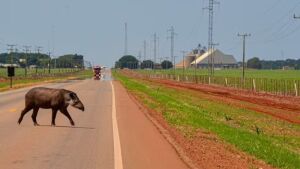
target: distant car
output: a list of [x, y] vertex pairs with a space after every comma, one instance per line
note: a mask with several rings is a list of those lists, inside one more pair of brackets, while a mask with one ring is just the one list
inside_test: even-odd
[[93, 67], [94, 76], [94, 80], [100, 80], [101, 78], [101, 67], [100, 66], [97, 66]]

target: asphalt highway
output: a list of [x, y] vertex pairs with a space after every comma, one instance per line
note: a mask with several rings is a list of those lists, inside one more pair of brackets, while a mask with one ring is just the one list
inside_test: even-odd
[[85, 111], [83, 112], [72, 107], [67, 108], [75, 123], [74, 127], [71, 126], [67, 118], [60, 113], [57, 114], [56, 123], [56, 127], [51, 127], [51, 110], [47, 109], [40, 109], [37, 119], [40, 126], [34, 126], [31, 117], [31, 112], [27, 113], [20, 126], [16, 123], [24, 106], [24, 97], [26, 93], [31, 87], [0, 93], [0, 169], [124, 169], [183, 169], [187, 168], [170, 144], [163, 137], [154, 125], [148, 120], [135, 103], [131, 100], [126, 91], [118, 82], [111, 80], [109, 73], [104, 80], [98, 81], [92, 79], [46, 84], [42, 86], [54, 88], [63, 88], [74, 91], [85, 105]]

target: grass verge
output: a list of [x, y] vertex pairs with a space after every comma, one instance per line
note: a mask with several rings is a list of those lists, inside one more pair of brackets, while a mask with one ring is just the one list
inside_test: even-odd
[[[90, 70], [84, 70], [80, 71], [71, 73], [60, 74], [57, 76], [48, 76], [30, 77], [26, 78], [24, 77], [20, 77], [13, 79], [13, 89], [20, 88], [37, 84], [41, 83], [50, 82], [56, 82], [66, 80], [79, 80], [83, 79], [90, 78], [93, 76], [93, 72]], [[10, 82], [9, 80], [5, 80], [5, 81], [0, 82], [0, 91], [10, 90]]]
[[[275, 167], [281, 168], [296, 169], [300, 168], [300, 126], [278, 121], [271, 117], [252, 111], [239, 108], [205, 99], [189, 92], [171, 89], [165, 87], [161, 85], [127, 77], [114, 71], [114, 77], [118, 79], [128, 90], [139, 97], [146, 106], [156, 111], [161, 113], [165, 120], [172, 126], [179, 128], [186, 127], [204, 130], [214, 133], [221, 139], [229, 143], [239, 149], [262, 160]], [[181, 132], [185, 135], [184, 131]]]

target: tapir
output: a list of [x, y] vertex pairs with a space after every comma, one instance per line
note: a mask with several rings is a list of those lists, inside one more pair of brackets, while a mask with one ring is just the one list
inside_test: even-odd
[[50, 109], [52, 109], [52, 120], [51, 125], [55, 127], [55, 121], [58, 110], [68, 118], [72, 126], [76, 125], [75, 124], [70, 115], [67, 109], [68, 106], [70, 105], [74, 107], [83, 111], [84, 111], [84, 106], [82, 102], [80, 100], [75, 92], [64, 89], [59, 89], [40, 87], [35, 87], [37, 88], [33, 88], [26, 93], [25, 98], [25, 107], [21, 113], [21, 114], [18, 121], [19, 125], [22, 122], [24, 115], [32, 109], [33, 109], [32, 118], [34, 125], [39, 125], [37, 122], [36, 118], [38, 113], [39, 108]]

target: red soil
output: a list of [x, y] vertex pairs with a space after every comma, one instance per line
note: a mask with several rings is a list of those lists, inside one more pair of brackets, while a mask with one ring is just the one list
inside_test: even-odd
[[[211, 95], [215, 99], [220, 100], [223, 102], [233, 104], [237, 106], [253, 110], [270, 115], [279, 119], [287, 121], [291, 123], [300, 124], [300, 97], [281, 96], [277, 96], [268, 94], [255, 93], [251, 91], [239, 90], [231, 88], [228, 88], [220, 86], [201, 84], [186, 83], [168, 80], [152, 79], [151, 81], [157, 82], [165, 85], [169, 87], [174, 88], [188, 89], [197, 91]], [[240, 100], [241, 101], [247, 103], [252, 103], [250, 104], [241, 104]]]
[[165, 137], [173, 146], [184, 161], [188, 164], [191, 169], [201, 168], [206, 169], [245, 169], [249, 168], [260, 169], [271, 169], [273, 168], [265, 163], [265, 162], [258, 160], [251, 156], [238, 150], [232, 146], [222, 141], [216, 136], [212, 133], [209, 133], [198, 130], [196, 135], [189, 139], [182, 134], [179, 130], [174, 127], [169, 125], [163, 118], [161, 113], [152, 110], [142, 105], [138, 97], [131, 95], [133, 99], [139, 107], [154, 124], [160, 131]]

